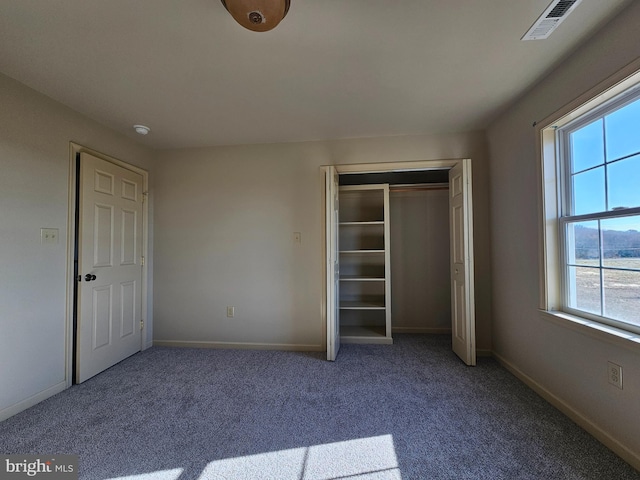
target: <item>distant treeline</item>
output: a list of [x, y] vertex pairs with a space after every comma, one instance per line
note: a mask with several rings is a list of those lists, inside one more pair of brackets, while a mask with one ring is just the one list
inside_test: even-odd
[[[603, 252], [604, 258], [629, 258], [640, 257], [640, 233], [636, 230], [621, 231], [613, 230], [602, 230], [603, 244]], [[587, 259], [599, 258], [599, 230], [578, 225], [574, 230], [575, 240], [575, 254], [576, 258]]]

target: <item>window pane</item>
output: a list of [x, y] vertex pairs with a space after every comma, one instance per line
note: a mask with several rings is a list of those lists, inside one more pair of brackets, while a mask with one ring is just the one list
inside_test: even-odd
[[607, 161], [611, 161], [626, 156], [640, 152], [640, 100], [636, 100], [630, 104], [610, 114], [605, 117], [606, 143]]
[[604, 167], [600, 167], [581, 173], [577, 174], [572, 177], [573, 183], [573, 214], [578, 215], [606, 211], [605, 200], [605, 194]]
[[615, 268], [629, 268], [640, 269], [640, 215], [607, 219], [601, 221], [603, 248], [603, 266]]
[[570, 139], [572, 162], [572, 173], [581, 171], [604, 163], [603, 119], [600, 119], [570, 134]]
[[569, 307], [599, 315], [601, 315], [600, 276], [600, 269], [587, 267], [578, 267], [570, 266], [568, 269], [568, 303]]
[[604, 276], [605, 316], [613, 319], [620, 320], [640, 326], [640, 272], [619, 270], [608, 270], [604, 269]]
[[630, 208], [640, 206], [640, 155], [616, 162], [607, 166], [607, 173], [609, 202], [608, 203], [609, 210], [614, 210], [622, 208]]
[[600, 267], [599, 229], [597, 221], [590, 221], [586, 222], [567, 223], [567, 264]]

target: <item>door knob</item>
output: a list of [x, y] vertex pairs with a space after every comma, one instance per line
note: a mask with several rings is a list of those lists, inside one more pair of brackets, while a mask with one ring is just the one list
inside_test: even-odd
[[85, 277], [85, 281], [89, 282], [90, 281], [96, 280], [96, 275], [88, 274], [86, 274]]

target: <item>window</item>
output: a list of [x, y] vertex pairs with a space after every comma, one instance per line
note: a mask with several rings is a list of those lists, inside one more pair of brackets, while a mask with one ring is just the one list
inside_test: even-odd
[[611, 89], [549, 125], [540, 129], [542, 136], [543, 175], [545, 227], [546, 286], [544, 310], [557, 310], [632, 332], [640, 333], [640, 84], [637, 77], [634, 85]]

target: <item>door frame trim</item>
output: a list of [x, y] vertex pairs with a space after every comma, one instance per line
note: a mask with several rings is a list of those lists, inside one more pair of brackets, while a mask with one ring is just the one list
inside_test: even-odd
[[69, 147], [68, 213], [67, 226], [67, 255], [66, 292], [65, 337], [66, 341], [65, 350], [65, 383], [67, 388], [71, 386], [75, 367], [73, 363], [74, 333], [73, 323], [74, 299], [74, 289], [76, 281], [74, 274], [74, 255], [76, 232], [76, 219], [75, 215], [76, 205], [78, 201], [76, 189], [77, 172], [76, 165], [76, 156], [81, 153], [87, 153], [106, 161], [139, 174], [143, 177], [143, 194], [146, 198], [143, 204], [142, 233], [142, 254], [146, 260], [142, 270], [141, 299], [141, 316], [144, 323], [141, 332], [141, 340], [140, 351], [148, 348], [146, 341], [147, 329], [149, 325], [148, 316], [148, 288], [149, 266], [148, 250], [149, 216], [148, 212], [149, 204], [148, 198], [149, 182], [149, 171], [71, 141]]
[[451, 168], [464, 160], [471, 160], [466, 158], [457, 158], [455, 159], [443, 159], [415, 161], [393, 162], [388, 162], [361, 164], [354, 164], [334, 165], [338, 174], [355, 173], [381, 173], [411, 171], [438, 170]]
[[[414, 171], [437, 170], [450, 169], [456, 165], [467, 163], [472, 163], [471, 158], [455, 158], [451, 159], [420, 160], [416, 161], [386, 162], [359, 164], [347, 164], [325, 165], [321, 167], [323, 171], [328, 166], [334, 166], [338, 174], [373, 173], [380, 173]], [[327, 289], [326, 277], [323, 282], [323, 290], [322, 308], [324, 320], [324, 328], [326, 333], [328, 316], [327, 307], [328, 294]], [[471, 341], [476, 345], [475, 330], [476, 317], [474, 313], [473, 318], [473, 335], [474, 337]], [[323, 241], [323, 248], [325, 252], [322, 257], [326, 257], [326, 246]], [[472, 255], [475, 259], [475, 252], [472, 247]], [[323, 276], [326, 276], [326, 269], [323, 268]], [[473, 280], [475, 280], [475, 270], [474, 268]], [[325, 351], [329, 347], [325, 344]], [[323, 205], [326, 204], [326, 199], [324, 199]], [[473, 190], [471, 190], [471, 196], [473, 196]], [[326, 210], [323, 217], [326, 218]], [[469, 201], [473, 202], [472, 197]], [[475, 300], [475, 291], [473, 297]]]

